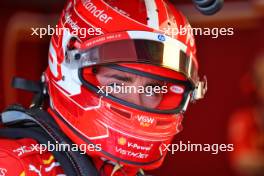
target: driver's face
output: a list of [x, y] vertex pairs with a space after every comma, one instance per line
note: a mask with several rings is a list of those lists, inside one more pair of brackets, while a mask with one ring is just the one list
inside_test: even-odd
[[[109, 68], [105, 67], [100, 67], [96, 75], [96, 77], [100, 84], [100, 86], [112, 86], [116, 85], [120, 86], [124, 85], [125, 86], [133, 86], [134, 89], [137, 90], [140, 88], [149, 86], [154, 87], [158, 86], [160, 87], [164, 85], [164, 82], [145, 77], [144, 77], [130, 73], [124, 72]], [[135, 104], [143, 106], [149, 108], [155, 108], [158, 106], [162, 99], [162, 93], [158, 93], [152, 92], [151, 94], [149, 93], [139, 93], [140, 91], [134, 91], [130, 92], [114, 93], [109, 93], [116, 97]]]

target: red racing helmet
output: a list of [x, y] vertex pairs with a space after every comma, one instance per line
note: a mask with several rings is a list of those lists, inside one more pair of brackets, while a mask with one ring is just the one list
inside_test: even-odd
[[[158, 168], [167, 154], [162, 145], [170, 143], [174, 135], [181, 130], [182, 115], [190, 101], [202, 98], [206, 91], [206, 82], [199, 79], [198, 74], [198, 64], [196, 58], [196, 49], [193, 36], [190, 31], [190, 26], [185, 17], [166, 0], [82, 0], [71, 0], [67, 3], [57, 26], [59, 30], [52, 36], [49, 52], [49, 66], [45, 73], [51, 107], [49, 110], [63, 131], [74, 143], [94, 145], [94, 149], [88, 148], [87, 155], [102, 157], [121, 164], [148, 169]], [[166, 88], [155, 105], [151, 107], [134, 101], [112, 93], [107, 94], [106, 89], [101, 89], [100, 74], [105, 68], [112, 77], [116, 77], [121, 80], [120, 76], [126, 75], [139, 78], [143, 80], [154, 80]], [[122, 85], [117, 88], [125, 87]]]

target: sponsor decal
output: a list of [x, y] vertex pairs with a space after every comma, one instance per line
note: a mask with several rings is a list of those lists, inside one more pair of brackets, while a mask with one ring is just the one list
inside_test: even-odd
[[124, 15], [129, 17], [130, 15], [130, 14], [123, 10], [118, 8], [119, 7], [113, 6], [114, 9], [120, 13]]
[[[51, 171], [56, 167], [60, 166], [60, 163], [58, 162], [52, 162], [49, 167], [45, 168], [45, 172], [50, 172]], [[57, 176], [58, 176], [58, 175], [57, 174]]]
[[85, 8], [89, 12], [100, 21], [106, 23], [106, 24], [114, 18], [106, 14], [104, 10], [100, 10], [91, 0], [82, 0], [82, 3]]
[[88, 40], [91, 42], [87, 42], [84, 47], [84, 48], [88, 48], [101, 44], [106, 42], [115, 41], [117, 39], [122, 38], [124, 39], [128, 37], [125, 35], [123, 35], [119, 33], [115, 34], [105, 35], [104, 36], [98, 37], [94, 39]]
[[22, 146], [18, 148], [13, 150], [14, 153], [17, 153], [17, 156], [21, 156], [26, 153], [29, 153], [34, 151], [34, 148], [31, 146]]
[[149, 154], [145, 154], [140, 152], [135, 152], [130, 150], [124, 149], [120, 147], [116, 146], [115, 148], [116, 152], [122, 155], [134, 158], [138, 158], [143, 159], [148, 158]]
[[160, 41], [165, 41], [166, 40], [164, 35], [160, 34], [159, 33], [158, 38]]
[[25, 171], [24, 171], [18, 176], [26, 176], [25, 173]]
[[125, 145], [127, 142], [126, 138], [122, 137], [121, 136], [118, 140], [118, 144], [121, 145]]
[[79, 30], [80, 28], [80, 27], [77, 23], [77, 21], [75, 21], [70, 17], [72, 16], [66, 13], [65, 18], [66, 19], [65, 23], [69, 24], [70, 27], [74, 30]]
[[51, 155], [48, 160], [42, 160], [43, 162], [43, 164], [47, 165], [51, 163], [54, 159], [54, 157], [55, 156]]
[[153, 123], [154, 125], [155, 119], [152, 117], [141, 115], [137, 115], [139, 116], [136, 116], [137, 121], [141, 124], [139, 125], [143, 127], [148, 127], [152, 125]]
[[172, 85], [171, 87], [170, 85], [170, 90], [175, 93], [178, 94], [182, 94], [184, 91], [185, 90], [181, 87], [176, 85]]
[[8, 169], [2, 168], [0, 168], [0, 176], [6, 176], [7, 170]]
[[148, 146], [143, 146], [136, 143], [128, 142], [127, 145], [130, 149], [131, 148], [144, 151], [150, 151], [153, 145], [154, 144], [152, 144]]
[[133, 142], [131, 142], [127, 141], [127, 139], [123, 137], [119, 137], [121, 138], [118, 138], [118, 144], [125, 147], [138, 150], [145, 151], [150, 151], [152, 149], [153, 145], [154, 144], [147, 145], [149, 146], [143, 145], [141, 145], [137, 143]]
[[29, 164], [29, 171], [30, 171], [34, 172], [38, 174], [38, 176], [42, 176], [41, 172], [42, 166], [40, 165], [38, 170], [34, 165]]

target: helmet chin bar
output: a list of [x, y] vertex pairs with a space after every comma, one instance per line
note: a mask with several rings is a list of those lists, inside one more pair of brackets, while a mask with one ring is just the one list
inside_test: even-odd
[[189, 93], [189, 95], [188, 95], [185, 103], [183, 107], [181, 112], [182, 114], [186, 111], [190, 101], [191, 95], [193, 93]]
[[198, 81], [194, 91], [193, 90], [192, 96], [192, 100], [190, 101], [195, 102], [197, 100], [203, 99], [207, 91], [207, 79], [205, 75], [202, 80], [203, 81]]

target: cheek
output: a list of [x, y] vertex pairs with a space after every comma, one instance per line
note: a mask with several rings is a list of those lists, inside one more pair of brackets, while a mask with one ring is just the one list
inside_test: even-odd
[[96, 74], [96, 78], [100, 85], [106, 85], [107, 83], [107, 79], [103, 77], [98, 74], [97, 76]]
[[144, 96], [143, 98], [142, 96], [142, 101], [145, 107], [151, 108], [155, 108], [158, 107], [158, 106], [160, 103], [162, 99], [162, 96], [156, 97], [151, 98], [151, 97]]

